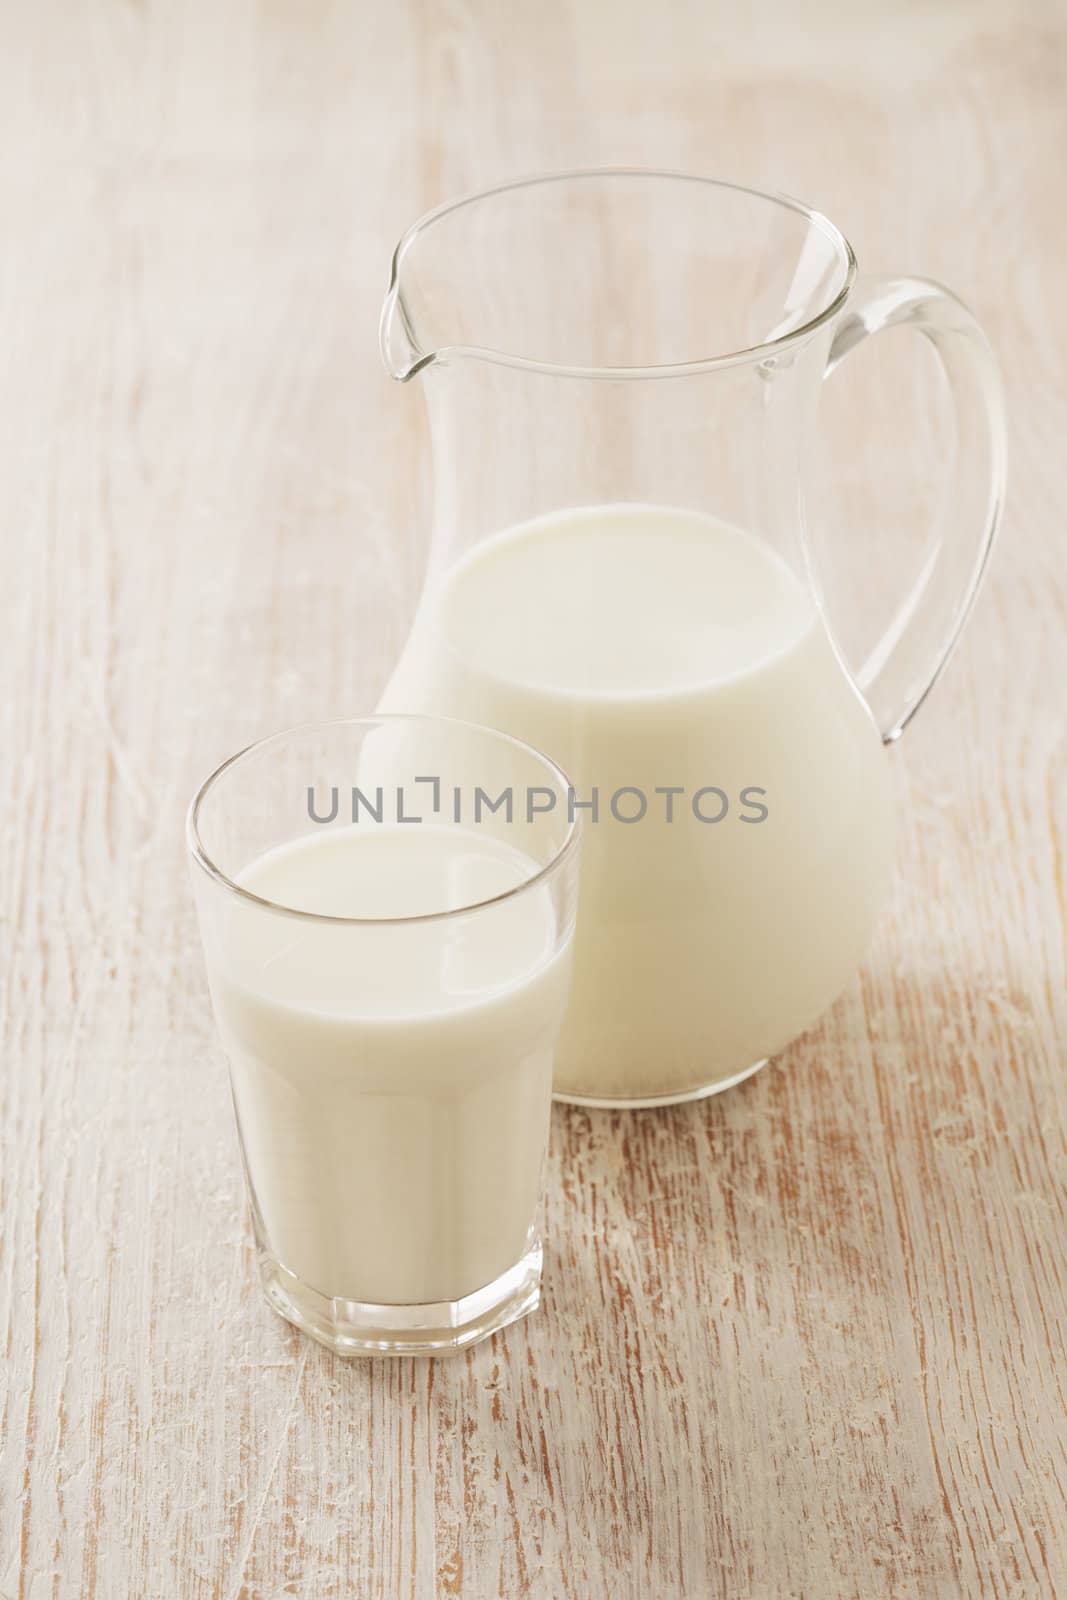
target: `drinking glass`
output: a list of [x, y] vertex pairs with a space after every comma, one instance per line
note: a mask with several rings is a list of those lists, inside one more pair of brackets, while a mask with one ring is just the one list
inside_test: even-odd
[[267, 1300], [282, 1316], [339, 1353], [442, 1353], [471, 1345], [534, 1309], [539, 1300], [542, 1258], [538, 1215], [549, 1122], [554, 1045], [568, 999], [580, 833], [567, 779], [555, 763], [515, 738], [445, 718], [377, 716], [296, 727], [252, 745], [223, 764], [198, 790], [187, 820], [195, 893], [214, 1013], [226, 1052], [260, 1269]]

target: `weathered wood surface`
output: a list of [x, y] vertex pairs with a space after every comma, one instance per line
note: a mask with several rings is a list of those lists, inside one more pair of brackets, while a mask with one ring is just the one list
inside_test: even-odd
[[[2, 1126], [0, 1592], [9, 1600], [304, 1596], [655, 1597], [1045, 1596], [1067, 1593], [1067, 933], [1064, 739], [1067, 633], [1064, 521], [1067, 12], [1055, 1], [757, 8], [548, 0], [545, 4], [122, 3], [5, 5], [0, 67], [0, 598]], [[258, 1298], [224, 1076], [212, 1035], [183, 862], [182, 812], [194, 780], [239, 742], [301, 717], [368, 706], [402, 633], [420, 568], [418, 403], [378, 372], [375, 321], [393, 237], [432, 202], [518, 171], [610, 160], [722, 173], [800, 193], [841, 221], [871, 269], [924, 271], [952, 283], [986, 322], [1004, 365], [1013, 429], [1013, 493], [993, 576], [951, 671], [893, 757], [901, 784], [900, 888], [862, 975], [824, 1023], [769, 1071], [720, 1101], [643, 1117], [555, 1113], [546, 1306], [526, 1325], [454, 1362], [344, 1364], [289, 1331]], [[938, 466], [934, 435], [907, 446], [916, 417], [888, 401], [916, 358], [894, 339], [856, 358], [828, 410], [837, 501], [859, 549], [884, 552]]]

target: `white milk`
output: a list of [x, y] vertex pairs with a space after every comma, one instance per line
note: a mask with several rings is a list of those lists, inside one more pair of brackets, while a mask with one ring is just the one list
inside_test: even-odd
[[[207, 952], [211, 989], [231, 1066], [234, 1096], [250, 1183], [271, 1247], [285, 1267], [322, 1295], [381, 1304], [431, 1303], [458, 1299], [492, 1281], [523, 1257], [536, 1211], [550, 1102], [553, 1040], [565, 1002], [570, 948], [560, 948], [549, 890], [534, 885], [499, 905], [456, 918], [365, 927], [317, 923], [235, 903]], [[243, 887], [296, 909], [353, 917], [403, 916], [480, 901], [530, 879], [538, 865], [496, 837], [460, 828], [360, 825], [310, 835], [260, 857], [239, 877]]]
[[[887, 761], [873, 719], [842, 672], [804, 586], [781, 560], [751, 536], [696, 513], [657, 507], [613, 505], [565, 512], [508, 531], [476, 546], [427, 600], [383, 707], [444, 713], [500, 728], [540, 748], [565, 768], [582, 800], [600, 790], [600, 818], [584, 835], [572, 1002], [556, 1058], [556, 1088], [566, 1094], [631, 1098], [678, 1093], [741, 1073], [791, 1040], [831, 1002], [858, 964], [891, 883], [893, 842]], [[623, 785], [644, 790], [650, 805], [644, 820], [627, 825], [611, 817], [609, 799]], [[691, 796], [707, 785], [724, 790], [730, 809], [718, 823], [695, 819]], [[679, 786], [673, 823], [667, 824], [664, 786]], [[722, 801], [707, 795], [700, 810], [713, 819]], [[741, 804], [745, 788], [765, 789], [763, 798]], [[619, 801], [626, 816], [640, 804], [632, 795]]]

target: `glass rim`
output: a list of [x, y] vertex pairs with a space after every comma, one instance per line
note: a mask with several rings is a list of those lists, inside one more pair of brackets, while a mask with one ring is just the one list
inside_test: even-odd
[[[857, 259], [850, 241], [828, 216], [789, 195], [727, 180], [665, 168], [610, 166], [543, 172], [516, 178], [449, 200], [423, 214], [403, 232], [392, 254], [389, 283], [379, 323], [379, 343], [383, 361], [389, 374], [403, 383], [444, 357], [474, 359], [541, 374], [586, 379], [630, 380], [690, 375], [766, 360], [809, 338], [841, 310], [856, 280]], [[797, 215], [829, 240], [837, 258], [840, 280], [834, 295], [793, 330], [753, 346], [682, 362], [619, 367], [575, 365], [538, 360], [487, 347], [456, 344], [425, 352], [412, 336], [400, 298], [400, 272], [404, 257], [420, 235], [445, 219], [469, 207], [514, 191], [556, 184], [615, 179], [638, 179], [683, 182], [747, 196]], [[402, 372], [388, 352], [390, 320], [398, 307], [414, 359]]]
[[344, 926], [408, 926], [443, 921], [500, 905], [544, 882], [575, 851], [582, 827], [576, 811], [570, 816], [563, 841], [544, 865], [515, 885], [493, 896], [441, 910], [389, 917], [353, 917], [305, 910], [259, 895], [235, 881], [212, 858], [203, 841], [199, 825], [202, 806], [223, 776], [246, 758], [293, 736], [328, 730], [421, 723], [437, 728], [456, 728], [520, 750], [545, 768], [565, 794], [571, 794], [571, 782], [561, 767], [540, 749], [514, 736], [485, 725], [456, 718], [416, 713], [371, 713], [364, 716], [311, 720], [294, 724], [249, 743], [220, 763], [198, 787], [186, 813], [186, 842], [192, 861], [212, 880], [239, 899], [276, 914], [308, 922]]

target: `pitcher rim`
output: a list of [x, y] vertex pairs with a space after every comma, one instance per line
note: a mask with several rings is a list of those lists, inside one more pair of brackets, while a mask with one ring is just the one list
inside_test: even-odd
[[[790, 195], [728, 180], [666, 168], [610, 166], [541, 172], [515, 178], [445, 201], [421, 215], [402, 233], [391, 258], [390, 278], [379, 324], [380, 351], [385, 368], [396, 381], [406, 382], [428, 367], [447, 358], [475, 359], [524, 371], [569, 378], [623, 380], [692, 375], [766, 360], [806, 341], [842, 310], [857, 277], [857, 259], [849, 239], [827, 215]], [[800, 216], [831, 242], [843, 273], [835, 296], [796, 328], [778, 337], [742, 349], [681, 362], [633, 366], [592, 366], [543, 361], [484, 346], [449, 344], [425, 353], [412, 335], [400, 298], [400, 271], [405, 255], [420, 235], [440, 221], [475, 204], [513, 191], [579, 180], [618, 178], [660, 179], [697, 184], [762, 200]], [[388, 335], [394, 311], [402, 316], [413, 359], [402, 371], [389, 354]]]

